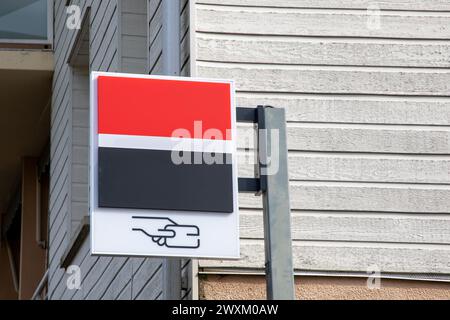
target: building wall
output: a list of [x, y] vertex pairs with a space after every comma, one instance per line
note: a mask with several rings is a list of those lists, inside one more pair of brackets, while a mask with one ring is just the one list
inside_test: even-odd
[[[381, 4], [381, 28], [368, 28], [375, 23], [367, 13], [368, 1], [347, 2], [338, 0], [314, 1], [197, 0], [197, 4], [183, 0], [181, 8], [181, 74], [208, 77], [233, 78], [237, 81], [238, 105], [272, 104], [287, 109], [295, 267], [297, 271], [331, 271], [366, 272], [368, 267], [375, 265], [387, 273], [450, 274], [447, 258], [450, 249], [449, 182], [449, 152], [449, 64], [450, 6], [439, 1], [395, 1]], [[55, 74], [53, 79], [50, 221], [50, 264], [49, 295], [50, 299], [143, 298], [164, 298], [163, 260], [102, 257], [91, 257], [87, 238], [72, 263], [81, 267], [83, 289], [76, 291], [66, 289], [67, 276], [60, 267], [60, 259], [69, 245], [74, 227], [68, 227], [76, 203], [80, 213], [87, 209], [87, 183], [76, 179], [87, 175], [87, 118], [76, 126], [71, 102], [71, 76], [67, 60], [77, 33], [65, 27], [67, 14], [63, 1], [55, 1]], [[90, 5], [90, 70], [162, 74], [162, 6], [159, 0], [107, 1], [71, 0], [85, 11]], [[200, 272], [245, 271], [261, 272], [263, 264], [262, 223], [259, 199], [247, 195], [240, 197], [241, 215], [242, 261], [200, 261]], [[191, 262], [181, 261], [183, 268], [183, 296], [189, 297]], [[252, 166], [241, 164], [240, 176], [252, 175]]]
[[[450, 274], [448, 259], [450, 252], [450, 159], [450, 73], [448, 69], [450, 65], [450, 4], [439, 1], [422, 1], [416, 0], [379, 2], [379, 17], [372, 1], [244, 0], [198, 0], [192, 4], [191, 31], [191, 66], [193, 76], [236, 79], [237, 104], [241, 106], [271, 105], [285, 108], [287, 116], [294, 262], [296, 271], [346, 272], [365, 273], [369, 268], [378, 268], [384, 273], [439, 274], [448, 278]], [[241, 261], [199, 261], [200, 272], [213, 273], [247, 271], [261, 273], [264, 263], [261, 199], [250, 195], [243, 195], [239, 198], [241, 210]], [[252, 176], [253, 166], [242, 163], [239, 168], [240, 176]], [[242, 157], [245, 145], [243, 139], [238, 143]]]
[[[367, 285], [367, 279], [361, 278], [310, 277], [296, 277], [296, 298], [300, 300], [446, 300], [450, 299], [450, 284], [442, 282], [407, 281], [403, 280], [382, 279], [380, 283], [380, 287], [373, 287], [369, 288]], [[244, 299], [255, 299], [257, 300], [266, 299], [266, 290], [264, 277], [258, 276], [239, 276], [235, 275], [221, 276], [213, 275], [201, 277], [200, 294], [200, 299], [221, 299], [225, 300]]]
[[[88, 215], [88, 130], [89, 126], [88, 105], [84, 106], [85, 110], [73, 109], [71, 68], [68, 63], [69, 56], [73, 50], [78, 32], [77, 30], [69, 30], [66, 26], [67, 13], [64, 1], [54, 1], [55, 23], [55, 71], [53, 83], [51, 134], [51, 188], [50, 202], [49, 299], [160, 299], [164, 297], [163, 269], [163, 259], [154, 259], [114, 257], [95, 257], [90, 255], [89, 238], [85, 239], [76, 256], [70, 264], [80, 266], [82, 279], [81, 290], [69, 290], [66, 285], [68, 275], [60, 266], [60, 261], [73, 239], [76, 226], [72, 226], [72, 217]], [[147, 65], [147, 37], [148, 27], [146, 15], [147, 7], [147, 0], [104, 0], [100, 1], [82, 0], [72, 0], [71, 4], [79, 5], [82, 10], [82, 17], [90, 6], [89, 35], [89, 63], [90, 71], [101, 71], [145, 73]], [[82, 90], [81, 94], [86, 94], [86, 90]]]

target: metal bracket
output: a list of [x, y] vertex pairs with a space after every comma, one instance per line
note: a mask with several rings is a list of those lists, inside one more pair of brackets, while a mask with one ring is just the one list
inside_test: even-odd
[[[257, 162], [255, 170], [256, 178], [239, 178], [238, 188], [239, 192], [246, 193], [254, 193], [259, 196], [266, 191], [267, 182], [265, 176], [259, 176], [260, 169], [260, 165], [261, 167], [259, 149], [258, 151], [257, 158]], [[270, 106], [264, 106], [260, 105], [256, 108], [248, 107], [236, 107], [236, 118], [237, 122], [258, 124], [258, 129], [265, 129], [264, 118], [264, 108], [273, 108]], [[257, 139], [260, 139], [259, 135]]]
[[[288, 153], [286, 141], [286, 127], [285, 110], [266, 106], [259, 106], [255, 108], [237, 108], [236, 119], [240, 122], [254, 123], [258, 124], [257, 159], [257, 169], [256, 178], [239, 178], [239, 192], [254, 192], [262, 195], [264, 215], [264, 230], [266, 281], [268, 299], [295, 299], [292, 251], [292, 243], [290, 215], [289, 183], [288, 172]], [[276, 171], [268, 173], [274, 158], [279, 163]]]
[[[238, 188], [239, 192], [246, 193], [255, 193], [256, 195], [260, 195], [262, 191], [261, 188], [261, 181], [259, 177], [253, 178], [238, 178]], [[247, 123], [251, 123], [255, 124], [258, 123], [258, 115], [257, 108], [245, 107], [236, 107], [236, 118], [237, 122]]]
[[241, 107], [237, 107], [236, 114], [236, 122], [253, 123], [257, 123], [258, 121], [257, 108]]
[[260, 179], [258, 178], [239, 178], [238, 181], [238, 186], [239, 192], [248, 193], [257, 193], [261, 191]]

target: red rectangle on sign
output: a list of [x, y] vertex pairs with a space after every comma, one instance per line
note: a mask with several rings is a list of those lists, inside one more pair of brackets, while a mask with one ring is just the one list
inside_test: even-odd
[[[117, 77], [113, 76], [98, 76], [98, 134], [107, 134], [170, 137], [176, 129], [187, 129], [193, 138], [201, 139], [207, 130], [213, 129], [221, 133], [222, 137], [214, 135], [215, 139], [224, 140], [231, 140], [231, 128], [232, 124], [231, 113], [231, 83], [208, 82], [139, 78]], [[193, 129], [197, 121], [196, 130]], [[201, 130], [198, 128], [201, 121]]]

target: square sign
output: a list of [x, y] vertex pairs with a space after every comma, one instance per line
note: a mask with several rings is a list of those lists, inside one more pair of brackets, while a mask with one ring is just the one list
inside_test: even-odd
[[186, 257], [232, 259], [239, 257], [238, 187], [236, 149], [236, 127], [234, 97], [234, 85], [232, 81], [93, 72], [91, 76], [90, 129], [90, 192], [91, 244], [92, 254], [100, 255]]

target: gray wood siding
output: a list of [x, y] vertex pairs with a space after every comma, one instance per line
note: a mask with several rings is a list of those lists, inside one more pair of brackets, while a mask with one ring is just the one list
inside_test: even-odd
[[[87, 155], [89, 146], [89, 135], [85, 133], [89, 128], [89, 77], [88, 64], [84, 67], [73, 67], [71, 71], [72, 72], [71, 83], [72, 90], [71, 105], [71, 127], [72, 147], [69, 156], [71, 160], [71, 170], [69, 178], [72, 183], [72, 189], [68, 194], [72, 193], [71, 202], [70, 219], [66, 219], [69, 224], [68, 228], [70, 237], [74, 237], [74, 234], [89, 209], [88, 202], [83, 199], [87, 196], [83, 194], [88, 192], [89, 167], [88, 158], [80, 156], [82, 154]], [[73, 155], [78, 152], [82, 153], [75, 158]]]
[[149, 26], [148, 29], [148, 48], [149, 53], [148, 58], [148, 74], [161, 74], [162, 70], [162, 41], [162, 0], [149, 0], [148, 3], [148, 14], [147, 14]]
[[[376, 265], [385, 273], [426, 273], [450, 275], [450, 204], [450, 71], [450, 18], [448, 1], [378, 1], [380, 29], [370, 27], [371, 1], [309, 0], [198, 0], [190, 6], [194, 12], [191, 23], [191, 63], [193, 76], [236, 79], [238, 106], [272, 105], [285, 108], [288, 124], [289, 169], [291, 184], [291, 195], [293, 246], [296, 271], [355, 272], [365, 273], [369, 266]], [[261, 199], [248, 195], [240, 195], [241, 247], [242, 259], [238, 261], [199, 261], [200, 272], [263, 271], [264, 257]], [[251, 152], [245, 152], [243, 148], [253, 148], [252, 138], [238, 140], [240, 176], [252, 176]], [[240, 137], [248, 137], [248, 126], [240, 125]]]
[[[55, 25], [55, 71], [53, 85], [51, 135], [51, 192], [50, 196], [49, 299], [157, 299], [162, 296], [163, 288], [160, 259], [94, 257], [90, 255], [89, 238], [84, 242], [72, 264], [80, 266], [82, 279], [81, 290], [68, 290], [66, 284], [68, 274], [59, 266], [61, 257], [70, 242], [70, 232], [66, 222], [71, 220], [71, 214], [76, 212], [88, 214], [88, 183], [87, 179], [88, 167], [88, 116], [82, 108], [72, 108], [71, 97], [71, 72], [67, 62], [68, 55], [75, 41], [76, 31], [70, 30], [65, 26], [67, 16], [66, 12], [65, 1], [54, 1]], [[70, 2], [80, 6], [84, 15], [87, 7], [91, 6], [90, 19], [90, 37], [89, 50], [91, 71], [145, 72], [146, 50], [146, 28], [145, 10], [146, 0], [135, 1], [109, 0], [96, 1], [80, 0]]]
[[120, 16], [121, 22], [119, 25], [121, 41], [121, 45], [119, 49], [120, 62], [121, 64], [120, 68], [123, 72], [136, 73], [144, 73], [147, 66], [147, 26], [147, 0], [131, 0], [127, 1], [120, 1], [121, 7]]
[[[150, 74], [161, 75], [162, 73], [162, 58], [163, 42], [162, 35], [163, 37], [162, 26], [162, 0], [148, 0], [148, 15], [149, 19], [148, 44], [149, 60], [148, 70]], [[181, 37], [180, 42], [180, 64], [181, 68], [180, 72], [181, 76], [190, 76], [189, 67], [190, 62], [189, 31], [189, 0], [180, 0], [180, 33]]]

